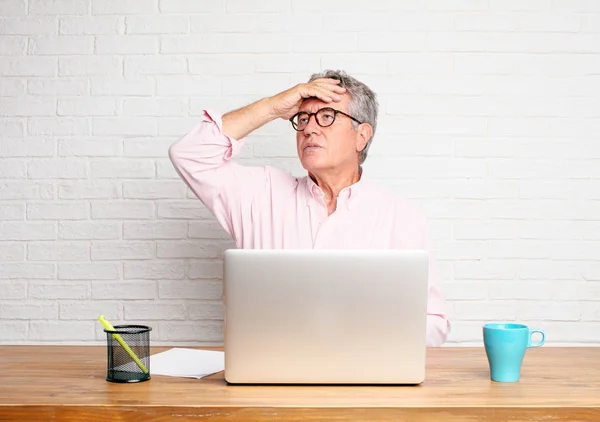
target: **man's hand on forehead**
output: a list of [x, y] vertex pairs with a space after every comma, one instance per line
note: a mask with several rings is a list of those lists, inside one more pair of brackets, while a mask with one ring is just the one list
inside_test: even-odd
[[312, 99], [320, 100], [325, 103], [338, 102], [342, 100], [341, 94], [345, 93], [346, 89], [340, 85], [340, 80], [329, 78], [320, 78], [307, 83], [298, 84], [293, 87], [274, 96], [269, 98], [273, 115], [281, 118], [288, 119], [298, 112], [305, 100]]

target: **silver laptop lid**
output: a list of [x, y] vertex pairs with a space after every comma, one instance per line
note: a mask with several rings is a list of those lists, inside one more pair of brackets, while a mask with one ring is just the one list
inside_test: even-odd
[[428, 257], [426, 251], [410, 250], [245, 250], [231, 249], [224, 254], [225, 356], [225, 379], [231, 383], [419, 384], [424, 380], [426, 343]]

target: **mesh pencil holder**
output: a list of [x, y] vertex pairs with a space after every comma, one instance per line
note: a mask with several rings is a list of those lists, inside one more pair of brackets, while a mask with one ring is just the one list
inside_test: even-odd
[[151, 327], [140, 325], [121, 325], [119, 326], [113, 326], [114, 330], [108, 330], [104, 329], [107, 335], [107, 375], [106, 380], [110, 382], [123, 383], [140, 382], [150, 380], [150, 338], [149, 334], [152, 329]]

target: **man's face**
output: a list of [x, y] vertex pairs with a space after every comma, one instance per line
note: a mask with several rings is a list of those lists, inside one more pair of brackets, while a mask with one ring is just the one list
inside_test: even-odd
[[[297, 132], [297, 152], [303, 167], [311, 173], [339, 168], [358, 166], [358, 151], [362, 150], [366, 142], [360, 132], [355, 129], [350, 118], [338, 113], [333, 124], [327, 127], [321, 127], [316, 120], [316, 116], [311, 116], [307, 125], [303, 130]], [[314, 113], [323, 108], [328, 107], [350, 114], [348, 108], [350, 98], [349, 94], [341, 94], [342, 99], [338, 102], [327, 103], [315, 98], [311, 98], [304, 101], [299, 110], [310, 113]]]

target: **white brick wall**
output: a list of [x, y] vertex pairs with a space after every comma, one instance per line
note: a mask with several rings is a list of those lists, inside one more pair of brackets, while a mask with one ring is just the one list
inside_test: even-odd
[[[49, 342], [90, 343], [103, 341], [103, 333], [95, 319], [102, 312], [115, 323], [146, 323], [153, 326], [152, 341], [169, 343], [216, 344], [222, 343], [222, 251], [234, 244], [178, 177], [167, 157], [168, 146], [196, 123], [203, 108], [228, 111], [307, 79], [311, 73], [328, 68], [342, 68], [370, 85], [379, 95], [381, 110], [378, 133], [365, 166], [365, 175], [422, 204], [429, 217], [453, 322], [449, 345], [481, 344], [481, 324], [493, 320], [518, 321], [547, 330], [549, 344], [600, 344], [600, 2], [577, 0], [451, 0], [447, 1], [323, 0], [1, 0], [0, 5], [0, 344]], [[243, 162], [271, 164], [300, 173], [291, 130], [286, 123], [277, 121], [259, 130], [242, 151]]]

